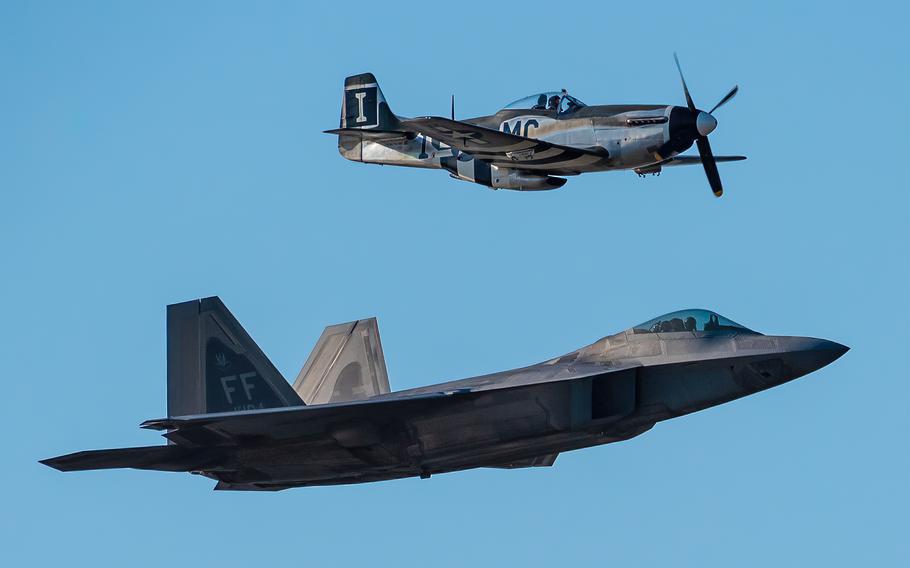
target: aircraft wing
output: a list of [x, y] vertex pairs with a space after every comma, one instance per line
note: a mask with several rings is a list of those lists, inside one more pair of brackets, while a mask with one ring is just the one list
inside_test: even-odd
[[405, 129], [423, 134], [479, 159], [501, 167], [519, 168], [528, 170], [561, 171], [572, 170], [577, 167], [589, 165], [608, 158], [609, 154], [604, 150], [592, 150], [565, 146], [537, 139], [529, 138], [476, 125], [440, 117], [423, 117], [400, 121], [400, 126]]
[[292, 437], [310, 435], [318, 436], [333, 424], [342, 428], [348, 427], [344, 423], [354, 420], [358, 430], [365, 424], [399, 417], [403, 412], [412, 413], [432, 410], [438, 402], [452, 395], [440, 392], [404, 398], [389, 398], [385, 397], [336, 403], [290, 407], [279, 409], [269, 409], [175, 417], [147, 421], [141, 424], [142, 429], [172, 430], [163, 436], [180, 445], [201, 445], [213, 441], [230, 442], [251, 437], [265, 437], [275, 440]]
[[[655, 164], [664, 167], [686, 165], [702, 164], [700, 156], [684, 156], [676, 156]], [[747, 159], [745, 156], [715, 156], [715, 162], [728, 162], [739, 161]]]
[[[315, 449], [306, 465], [314, 475], [325, 477], [326, 482], [344, 483], [346, 478], [339, 475], [346, 467], [366, 462], [375, 466], [401, 467], [401, 458], [389, 452], [388, 445], [395, 446], [394, 436], [405, 435], [426, 443], [438, 443], [438, 421], [443, 408], [448, 419], [470, 421], [487, 408], [501, 408], [503, 421], [535, 421], [543, 428], [549, 419], [538, 398], [545, 392], [561, 397], [569, 405], [576, 390], [565, 383], [587, 378], [601, 382], [617, 392], [634, 385], [630, 380], [640, 364], [633, 363], [616, 365], [543, 363], [514, 371], [437, 385], [428, 391], [417, 389], [357, 400], [323, 404], [212, 413], [164, 418], [143, 423], [144, 428], [167, 431], [164, 435], [170, 443], [164, 446], [85, 451], [43, 460], [45, 464], [63, 471], [124, 467], [169, 471], [195, 471], [216, 464], [219, 471], [242, 477], [246, 470], [243, 462], [224, 462], [239, 446], [253, 452], [269, 452], [274, 443], [291, 440]], [[530, 459], [518, 454], [514, 460], [491, 459], [490, 467], [527, 467], [552, 465], [556, 452]], [[216, 489], [281, 489], [288, 486], [278, 483], [252, 486], [239, 481], [220, 485]], [[422, 457], [423, 463], [443, 467], [443, 462], [432, 462], [433, 456]]]
[[522, 370], [480, 377], [365, 399], [335, 403], [233, 412], [226, 412], [164, 418], [144, 422], [141, 427], [156, 430], [170, 430], [164, 436], [177, 444], [187, 446], [234, 442], [255, 437], [275, 440], [305, 436], [321, 436], [328, 432], [343, 445], [347, 437], [351, 444], [360, 445], [372, 437], [382, 437], [376, 427], [387, 422], [399, 420], [404, 416], [416, 417], [433, 411], [441, 405], [460, 401], [468, 404], [485, 396], [503, 396], [502, 391], [533, 388], [551, 383], [566, 381], [629, 370], [640, 365], [630, 364], [613, 366], [581, 364], [577, 365], [535, 365]]

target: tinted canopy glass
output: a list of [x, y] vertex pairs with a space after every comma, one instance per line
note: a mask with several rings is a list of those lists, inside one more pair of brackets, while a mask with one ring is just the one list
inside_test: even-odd
[[519, 109], [532, 110], [561, 110], [563, 113], [570, 109], [572, 110], [586, 106], [582, 102], [570, 96], [563, 91], [550, 91], [532, 95], [515, 101], [504, 107], [503, 110], [515, 110]]
[[559, 113], [569, 113], [584, 107], [586, 106], [584, 103], [568, 94], [564, 94], [560, 102]]
[[730, 331], [750, 333], [757, 333], [743, 326], [709, 310], [695, 309], [689, 309], [670, 313], [650, 320], [632, 328], [633, 333], [664, 333], [693, 331], [716, 332]]

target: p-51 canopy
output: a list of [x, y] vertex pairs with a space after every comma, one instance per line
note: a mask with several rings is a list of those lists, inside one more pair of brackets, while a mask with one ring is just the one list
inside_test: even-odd
[[505, 106], [502, 110], [533, 110], [537, 111], [548, 110], [554, 110], [560, 113], [570, 112], [588, 105], [571, 96], [564, 90], [562, 91], [549, 91], [528, 96], [517, 100]]

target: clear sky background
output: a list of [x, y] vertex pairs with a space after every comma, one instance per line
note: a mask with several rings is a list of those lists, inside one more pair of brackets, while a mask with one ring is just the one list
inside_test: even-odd
[[[0, 267], [3, 453], [0, 540], [5, 565], [264, 565], [582, 565], [893, 566], [907, 562], [910, 494], [908, 353], [910, 349], [908, 151], [907, 9], [898, 2], [754, 3], [447, 2], [395, 3], [43, 2], [0, 2]], [[36, 460], [81, 449], [154, 444], [162, 440], [137, 423], [165, 415], [165, 304], [218, 294], [283, 373], [293, 378], [325, 325], [378, 315], [393, 390], [536, 363], [673, 309], [705, 306], [764, 333], [824, 337], [853, 348], [828, 368], [782, 387], [667, 423], [632, 441], [564, 454], [553, 468], [511, 471], [483, 470], [358, 486], [300, 489], [271, 494], [211, 492], [213, 481], [187, 475], [122, 470], [61, 474]], [[458, 117], [488, 114], [528, 93], [565, 87], [586, 103], [685, 103], [671, 53], [678, 50], [695, 102], [708, 109], [737, 82], [741, 94], [721, 110], [711, 142], [716, 154], [748, 154], [747, 162], [720, 165], [727, 195], [715, 200], [700, 167], [676, 168], [644, 181], [629, 172], [584, 175], [551, 193], [491, 192], [441, 173], [345, 162], [324, 129], [337, 127], [344, 76], [372, 70], [396, 114], [445, 114], [455, 91]]]

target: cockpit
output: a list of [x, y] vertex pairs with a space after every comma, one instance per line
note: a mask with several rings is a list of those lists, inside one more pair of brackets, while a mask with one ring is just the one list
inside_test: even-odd
[[655, 318], [632, 328], [632, 332], [636, 334], [653, 333], [696, 332], [730, 332], [759, 334], [723, 316], [708, 310], [694, 309], [674, 312]]
[[545, 111], [545, 110], [556, 111], [557, 115], [569, 114], [587, 105], [570, 95], [564, 90], [560, 91], [553, 91], [536, 94], [515, 101], [505, 106], [502, 110], [522, 110]]

